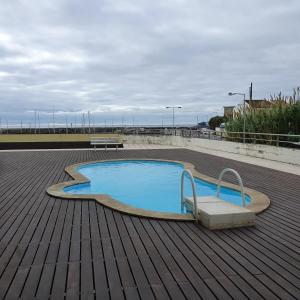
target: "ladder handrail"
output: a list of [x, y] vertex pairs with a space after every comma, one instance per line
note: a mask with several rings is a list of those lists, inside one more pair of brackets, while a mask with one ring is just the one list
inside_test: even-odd
[[197, 200], [195, 184], [194, 178], [190, 170], [184, 169], [181, 176], [181, 212], [183, 212], [184, 196], [184, 180], [185, 176], [183, 175], [187, 174], [188, 175], [192, 186], [193, 198], [194, 201], [193, 214], [197, 223], [198, 219], [198, 213]]
[[218, 197], [216, 198], [221, 198], [219, 197], [220, 193], [220, 189], [222, 180], [224, 174], [228, 172], [232, 172], [236, 177], [238, 180], [240, 187], [242, 198], [242, 203], [244, 208], [246, 206], [244, 190], [243, 183], [241, 178], [239, 174], [236, 170], [230, 168], [226, 168], [224, 169], [223, 169], [219, 176], [218, 181], [217, 192], [216, 196]]

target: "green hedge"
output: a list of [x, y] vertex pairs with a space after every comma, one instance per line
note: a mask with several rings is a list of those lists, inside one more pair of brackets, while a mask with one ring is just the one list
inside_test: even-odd
[[[259, 133], [287, 134], [300, 134], [300, 101], [290, 104], [289, 103], [277, 102], [272, 103], [271, 107], [269, 108], [257, 110], [253, 109], [247, 109], [245, 114], [246, 120], [246, 132]], [[234, 119], [230, 120], [226, 123], [226, 130], [233, 132], [242, 132], [244, 119], [242, 107]]]
[[[283, 134], [300, 135], [300, 101], [293, 103], [281, 102], [272, 102], [271, 108], [253, 109], [247, 109], [245, 114], [246, 120], [246, 132], [257, 133]], [[280, 137], [269, 135], [248, 135], [246, 133], [246, 143], [255, 143], [285, 146], [295, 145], [292, 143], [298, 143], [300, 140], [298, 137]], [[230, 120], [226, 123], [226, 132], [243, 132], [244, 116], [242, 108], [240, 110], [236, 115], [234, 119]], [[243, 134], [227, 134], [227, 140], [241, 142], [243, 137]]]

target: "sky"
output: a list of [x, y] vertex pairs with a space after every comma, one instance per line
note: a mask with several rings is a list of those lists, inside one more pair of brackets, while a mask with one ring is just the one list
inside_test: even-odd
[[260, 99], [281, 92], [286, 95], [291, 95], [294, 88], [300, 85], [300, 0], [225, 0], [164, 0], [160, 1], [132, 0], [53, 0], [49, 1], [31, 0], [0, 1], [0, 110], [1, 126], [23, 123], [28, 124], [34, 122], [34, 115], [38, 115], [41, 123], [51, 124], [54, 116], [54, 122], [79, 124], [89, 111], [95, 124], [125, 124], [129, 125], [150, 124], [172, 124], [172, 111], [165, 106], [183, 106], [175, 111], [175, 124], [193, 124], [197, 121], [206, 121], [214, 115], [223, 113], [223, 106], [240, 104], [242, 96], [228, 96], [228, 92], [248, 93], [249, 84], [253, 81], [253, 97]]

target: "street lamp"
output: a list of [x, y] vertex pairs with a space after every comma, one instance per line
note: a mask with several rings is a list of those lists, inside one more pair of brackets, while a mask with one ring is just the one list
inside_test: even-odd
[[173, 113], [173, 131], [175, 127], [175, 109], [180, 109], [183, 107], [179, 106], [168, 106], [165, 108], [170, 109], [172, 109]]
[[243, 116], [244, 114], [243, 123], [243, 142], [245, 145], [245, 140], [246, 140], [245, 136], [246, 122], [246, 117], [245, 104], [245, 100], [246, 94], [244, 93], [235, 93], [229, 92], [228, 95], [231, 96], [238, 95], [242, 95], [243, 97]]

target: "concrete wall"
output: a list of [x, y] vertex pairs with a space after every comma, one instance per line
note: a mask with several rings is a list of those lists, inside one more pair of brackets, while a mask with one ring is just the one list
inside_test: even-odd
[[199, 148], [200, 151], [201, 148], [239, 154], [244, 155], [266, 159], [275, 161], [288, 163], [295, 164], [300, 166], [300, 149], [292, 149], [281, 147], [270, 146], [266, 145], [250, 144], [245, 145], [241, 143], [232, 142], [226, 141], [220, 141], [197, 138], [185, 138], [178, 136], [154, 136], [130, 135], [125, 137], [126, 140], [125, 143], [134, 144], [155, 144], [170, 145], [182, 147], [187, 148]]

